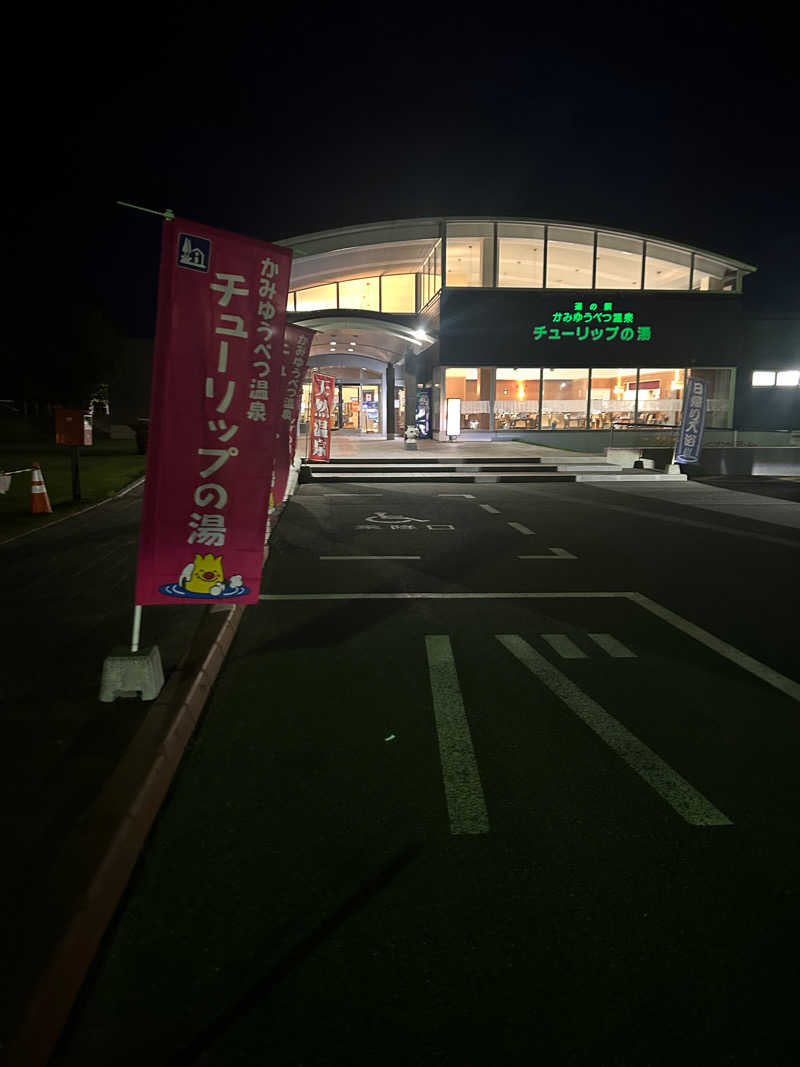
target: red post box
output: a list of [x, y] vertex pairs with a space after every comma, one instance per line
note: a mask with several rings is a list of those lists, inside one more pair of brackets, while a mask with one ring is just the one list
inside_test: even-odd
[[64, 445], [79, 446], [92, 446], [92, 415], [80, 410], [56, 409], [55, 414], [56, 443]]

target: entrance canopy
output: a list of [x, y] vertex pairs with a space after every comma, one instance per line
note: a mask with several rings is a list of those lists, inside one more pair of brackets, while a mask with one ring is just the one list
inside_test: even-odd
[[353, 314], [342, 316], [330, 313], [312, 314], [304, 316], [291, 316], [291, 322], [318, 331], [313, 341], [310, 356], [316, 363], [319, 356], [330, 356], [332, 364], [357, 362], [354, 357], [369, 357], [386, 364], [399, 364], [407, 355], [422, 352], [433, 344], [435, 339], [414, 325], [416, 316], [408, 324], [398, 322], [386, 317]]

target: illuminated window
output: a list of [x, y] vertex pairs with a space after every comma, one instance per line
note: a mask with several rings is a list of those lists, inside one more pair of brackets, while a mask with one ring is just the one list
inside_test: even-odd
[[495, 430], [539, 429], [540, 368], [509, 368], [496, 369], [495, 400]]
[[296, 311], [308, 311], [337, 308], [336, 284], [328, 284], [297, 291], [296, 296]]
[[493, 225], [489, 223], [447, 223], [446, 273], [446, 285], [456, 287], [478, 287], [491, 286], [493, 246]]
[[415, 274], [400, 274], [398, 275], [385, 275], [381, 278], [382, 308], [383, 312], [404, 313], [412, 313], [416, 312], [415, 301]]
[[595, 287], [599, 289], [641, 289], [643, 241], [637, 239], [599, 232], [597, 244], [596, 275]]
[[797, 386], [800, 381], [800, 371], [796, 370], [788, 370], [777, 372], [777, 386], [788, 386], [792, 387]]
[[535, 224], [498, 223], [498, 287], [539, 288], [543, 286], [544, 226]]
[[711, 428], [727, 428], [731, 427], [733, 398], [732, 391], [733, 373], [732, 368], [718, 367], [709, 368], [692, 368], [689, 373], [690, 378], [696, 378], [706, 380], [707, 386], [706, 427]]
[[293, 312], [295, 309], [295, 292], [289, 292], [287, 298], [287, 312]]
[[615, 426], [622, 428], [632, 425], [634, 421], [637, 373], [636, 368], [593, 368], [591, 377], [590, 428], [601, 430], [609, 429]]
[[638, 420], [639, 425], [672, 426], [679, 424], [683, 400], [684, 381], [685, 373], [684, 368], [640, 368], [639, 373], [638, 398]]
[[461, 408], [462, 430], [489, 430], [491, 377], [493, 373], [492, 368], [446, 368], [445, 399], [457, 398], [462, 401]]
[[375, 311], [380, 311], [379, 292], [379, 281], [376, 277], [339, 282], [339, 307], [342, 308]]
[[588, 289], [592, 284], [592, 273], [594, 237], [593, 231], [575, 228], [550, 226], [548, 231], [546, 288]]
[[589, 376], [588, 369], [556, 368], [544, 368], [542, 378], [542, 429], [580, 429], [586, 427], [586, 418]]
[[752, 386], [757, 387], [774, 386], [776, 383], [776, 371], [754, 371], [752, 375]]
[[689, 290], [691, 253], [681, 249], [648, 241], [645, 269], [645, 289], [668, 290]]
[[736, 291], [736, 270], [723, 263], [700, 255], [695, 255], [692, 289], [700, 291]]

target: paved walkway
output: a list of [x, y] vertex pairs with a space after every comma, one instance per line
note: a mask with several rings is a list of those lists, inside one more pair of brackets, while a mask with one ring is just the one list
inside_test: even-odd
[[[740, 517], [774, 525], [800, 528], [800, 503], [757, 494], [753, 492], [741, 492], [693, 481], [643, 482], [614, 482], [609, 478], [601, 483], [593, 482], [593, 487], [621, 494], [632, 494], [643, 498], [681, 506]], [[531, 445], [519, 442], [442, 442], [431, 440], [417, 441], [417, 452], [406, 450], [401, 439], [379, 441], [334, 435], [332, 439], [332, 459], [350, 458], [390, 460], [401, 457], [471, 459], [491, 460], [515, 457], [540, 458], [547, 463], [570, 462], [601, 462], [606, 458], [604, 453], [579, 453], [536, 444]]]
[[550, 462], [587, 459], [597, 461], [605, 458], [602, 453], [586, 453], [515, 442], [491, 441], [468, 441], [444, 442], [433, 440], [418, 440], [416, 450], [406, 450], [402, 439], [386, 440], [372, 440], [365, 437], [345, 436], [335, 432], [332, 436], [331, 459], [352, 458], [389, 460], [399, 458], [424, 458], [483, 459], [490, 460], [517, 457], [533, 459], [539, 457]]
[[[800, 503], [747, 492], [740, 492], [690, 481], [679, 483], [603, 483], [600, 488], [612, 492], [634, 494], [638, 497], [665, 502], [687, 508], [697, 509], [749, 519], [770, 524], [800, 528]], [[598, 489], [597, 482], [592, 485]]]

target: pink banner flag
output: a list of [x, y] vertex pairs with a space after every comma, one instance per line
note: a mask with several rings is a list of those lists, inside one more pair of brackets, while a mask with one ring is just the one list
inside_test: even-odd
[[330, 376], [315, 372], [311, 375], [311, 391], [310, 404], [311, 412], [309, 461], [329, 461], [331, 444], [330, 435], [330, 426], [333, 416], [333, 398], [335, 379]]
[[276, 451], [273, 481], [273, 501], [275, 508], [283, 502], [286, 492], [290, 467], [295, 457], [297, 424], [302, 394], [302, 387], [315, 330], [288, 324], [285, 331], [283, 351], [284, 355], [283, 364], [285, 371], [282, 410], [276, 437]]
[[253, 603], [258, 602], [276, 432], [282, 399], [280, 371], [292, 250], [178, 218], [164, 224], [161, 259], [147, 467], [137, 573], [136, 604], [153, 604], [214, 602]]

